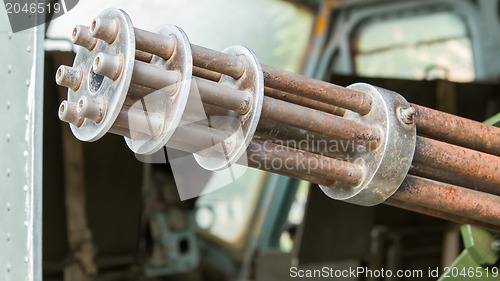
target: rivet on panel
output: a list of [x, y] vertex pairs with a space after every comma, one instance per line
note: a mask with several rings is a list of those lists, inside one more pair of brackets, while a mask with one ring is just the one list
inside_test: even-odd
[[31, 47], [29, 45], [27, 48], [27, 49], [28, 54], [31, 50]]
[[6, 137], [6, 142], [9, 142], [11, 137], [10, 134], [7, 134]]
[[8, 213], [11, 209], [11, 203], [9, 202], [6, 203], [6, 209]]
[[28, 122], [29, 120], [29, 116], [27, 113], [25, 116], [25, 121]]
[[23, 154], [26, 158], [28, 156], [28, 152], [26, 149]]
[[7, 272], [10, 272], [11, 270], [11, 266], [9, 262], [6, 267]]
[[28, 191], [28, 186], [26, 185], [24, 185], [23, 189], [25, 190], [23, 191]]
[[26, 228], [29, 226], [29, 222], [27, 221], [25, 221], [24, 224]]
[[11, 234], [9, 233], [7, 233], [6, 236], [6, 241], [9, 242], [10, 242], [11, 238]]
[[7, 69], [7, 73], [10, 74], [12, 70], [12, 66], [10, 65], [8, 65]]
[[11, 172], [10, 168], [7, 168], [6, 172], [6, 176], [9, 177], [11, 173]]
[[30, 85], [30, 81], [28, 79], [26, 82], [26, 86], [29, 86]]
[[8, 101], [7, 100], [6, 105], [7, 110], [9, 110], [11, 105], [10, 101]]

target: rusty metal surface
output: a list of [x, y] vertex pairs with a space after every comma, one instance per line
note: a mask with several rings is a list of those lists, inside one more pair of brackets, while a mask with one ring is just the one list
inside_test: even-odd
[[219, 73], [202, 68], [195, 66], [193, 68], [193, 76], [195, 76], [209, 80], [216, 82], [218, 82], [223, 74]]
[[329, 104], [322, 102], [317, 101], [307, 98], [282, 91], [268, 87], [265, 87], [265, 95], [273, 98], [278, 99], [299, 105], [300, 105], [321, 111], [335, 115], [340, 116], [344, 116], [346, 111], [342, 108]]
[[197, 45], [191, 44], [192, 51], [193, 55], [193, 64], [198, 67], [228, 75], [238, 80], [243, 74], [245, 69], [245, 62], [243, 57], [230, 55], [199, 46]]
[[[158, 132], [152, 135], [147, 133], [141, 134], [137, 137], [133, 139], [125, 138], [126, 143], [132, 151], [141, 154], [150, 154], [162, 149], [172, 135], [179, 123], [185, 110], [188, 100], [191, 87], [192, 67], [192, 56], [188, 37], [181, 28], [171, 25], [163, 25], [154, 29], [154, 33], [146, 33], [152, 36], [159, 36], [155, 38], [176, 38], [173, 40], [175, 51], [169, 57], [169, 59], [165, 59], [157, 54], [152, 59], [150, 64], [134, 60], [133, 70], [136, 71], [136, 66], [141, 65], [144, 69], [155, 70], [159, 73], [166, 71], [172, 71], [176, 72], [176, 80], [165, 77], [161, 79], [153, 79], [153, 77], [159, 78], [157, 74], [151, 77], [144, 77], [144, 81], [150, 83], [145, 87], [154, 88], [160, 87], [161, 91], [155, 91], [131, 106], [144, 111], [142, 114], [146, 120], [161, 114], [162, 125]], [[132, 78], [137, 75], [141, 75], [141, 73], [134, 73]], [[172, 86], [166, 86], [171, 83], [176, 83]], [[157, 43], [162, 46], [162, 41]], [[168, 55], [166, 51], [163, 56]]]
[[440, 169], [463, 176], [474, 179], [500, 187], [500, 158], [493, 155], [465, 148], [419, 136], [417, 139], [414, 158], [415, 163], [425, 164], [435, 168]]
[[264, 102], [262, 110], [262, 118], [268, 120], [285, 124], [291, 126], [321, 134], [342, 140], [352, 141], [357, 144], [368, 147], [377, 147], [381, 141], [380, 131], [376, 128], [345, 119], [341, 117], [329, 114], [291, 103], [268, 97], [264, 97]]
[[136, 45], [136, 48], [141, 51], [159, 56], [165, 59], [169, 59], [172, 55], [176, 47], [176, 40], [174, 36], [167, 36], [152, 32], [143, 30], [138, 28], [134, 28]]
[[194, 79], [198, 88], [202, 101], [206, 103], [214, 105], [219, 106], [226, 109], [232, 110], [240, 114], [246, 114], [250, 109], [252, 101], [252, 96], [251, 92], [234, 89], [228, 87], [212, 81], [201, 78], [194, 77]]
[[[206, 157], [206, 152], [202, 151], [208, 148], [219, 149], [218, 152], [230, 151], [234, 144], [231, 140], [229, 134], [201, 124], [188, 122], [181, 122], [167, 144], [168, 147], [192, 153], [197, 153]], [[221, 145], [214, 146], [218, 144]]]
[[135, 54], [135, 59], [138, 60], [148, 63], [150, 63], [153, 55], [149, 53], [141, 51], [136, 49]]
[[[251, 98], [245, 100], [248, 104], [247, 110], [241, 110], [241, 113], [236, 116], [232, 114], [224, 116], [219, 116], [210, 118], [211, 126], [230, 132], [234, 137], [234, 147], [227, 153], [211, 153], [206, 157], [199, 157], [199, 155], [193, 155], [199, 165], [204, 168], [212, 171], [225, 169], [237, 162], [245, 152], [254, 135], [261, 116], [262, 107], [264, 96], [264, 84], [261, 65], [256, 55], [250, 49], [240, 46], [230, 46], [221, 51], [227, 56], [240, 59], [245, 61], [243, 72], [237, 79], [227, 75], [223, 75], [218, 83], [226, 87], [251, 94]], [[235, 97], [228, 97], [228, 100], [235, 100]]]
[[[249, 162], [258, 162], [250, 164], [254, 167], [266, 170], [286, 170], [295, 175], [296, 178], [301, 178], [306, 174], [318, 179], [327, 179], [335, 181], [340, 181], [350, 185], [355, 186], [359, 184], [363, 177], [363, 172], [361, 167], [356, 164], [331, 158], [276, 144], [271, 142], [253, 139], [248, 148]], [[266, 165], [260, 166], [255, 163], [261, 163], [262, 159]]]
[[414, 162], [409, 170], [409, 174], [454, 185], [460, 186], [466, 188], [478, 191], [492, 194], [500, 196], [500, 187], [490, 184], [489, 184], [472, 179], [445, 171], [434, 168], [425, 164], [416, 163]]
[[478, 226], [495, 231], [500, 231], [500, 226], [496, 225], [484, 223], [470, 218], [453, 214], [440, 210], [439, 206], [432, 208], [431, 207], [414, 204], [404, 201], [397, 200], [393, 198], [389, 198], [384, 204], [391, 206], [426, 215], [446, 220], [460, 224], [470, 224]]
[[332, 199], [340, 200], [365, 206], [372, 206], [382, 203], [397, 190], [403, 181], [410, 167], [415, 149], [416, 135], [416, 124], [407, 124], [400, 119], [397, 113], [400, 109], [411, 107], [401, 95], [392, 91], [380, 88], [364, 83], [354, 83], [347, 88], [371, 95], [374, 101], [371, 111], [364, 116], [351, 111], [346, 111], [345, 119], [354, 122], [377, 128], [380, 133], [381, 142], [374, 150], [373, 146], [369, 151], [357, 150], [353, 157], [357, 162], [363, 164], [365, 175], [363, 182], [358, 186], [354, 188], [339, 183], [334, 189], [319, 186]]
[[[63, 111], [77, 107], [77, 112], [66, 112], [61, 119], [81, 128], [87, 124], [114, 123], [106, 127], [111, 132], [131, 137], [127, 142], [134, 152], [149, 153], [161, 149], [164, 145], [195, 153], [195, 158], [202, 167], [211, 170], [223, 169], [237, 161], [248, 146], [249, 166], [321, 184], [329, 197], [368, 206], [381, 203], [389, 197], [406, 177], [398, 191], [389, 199], [388, 203], [454, 221], [469, 222], [487, 226], [500, 225], [500, 197], [475, 190], [499, 194], [496, 187], [500, 186], [500, 129], [466, 119], [416, 105], [411, 106], [397, 93], [362, 83], [355, 84], [346, 88], [269, 66], [261, 66], [254, 53], [240, 46], [230, 47], [221, 52], [190, 44], [183, 31], [173, 26], [162, 26], [153, 33], [133, 27], [125, 13], [120, 26], [111, 20], [112, 16], [98, 17], [89, 30], [80, 26], [75, 29], [75, 41], [79, 42], [90, 59], [83, 72], [69, 67], [61, 71], [61, 84], [77, 91], [90, 87], [79, 80], [85, 80], [91, 64], [97, 75], [108, 78], [104, 83], [125, 84], [120, 90], [110, 88], [111, 95], [105, 97], [108, 107], [95, 97], [86, 97], [64, 103]], [[192, 84], [197, 84], [201, 100], [198, 108], [210, 117], [211, 128], [197, 124], [178, 127], [182, 115], [194, 123], [206, 117], [190, 120], [193, 114], [185, 108]], [[342, 151], [331, 152], [311, 145], [320, 141], [342, 142]], [[130, 50], [122, 60], [123, 51], [99, 53], [105, 44], [115, 47], [120, 41], [128, 44]], [[465, 186], [469, 189], [406, 175], [413, 156], [415, 152], [413, 173], [442, 181]], [[109, 106], [109, 97], [125, 99], [120, 106]], [[237, 122], [226, 121], [214, 126], [216, 117], [229, 117]], [[84, 140], [94, 140], [101, 137], [103, 132], [99, 131]], [[352, 148], [363, 149], [355, 153], [346, 152], [346, 142]], [[240, 125], [244, 134], [238, 137], [235, 133]], [[222, 148], [211, 151], [211, 146], [220, 143]], [[262, 115], [262, 121], [254, 140], [254, 133]], [[166, 105], [173, 99], [177, 104], [171, 108]], [[415, 145], [415, 122], [419, 136]], [[93, 108], [83, 108], [82, 104], [94, 104]], [[92, 93], [103, 93], [103, 89], [97, 88]], [[96, 45], [91, 37], [101, 38]], [[370, 192], [361, 193], [368, 186]], [[191, 80], [191, 69], [196, 77]], [[349, 161], [354, 158], [357, 164]], [[80, 122], [82, 116], [87, 120]]]
[[438, 209], [442, 213], [470, 219], [476, 221], [487, 224], [500, 226], [500, 197], [493, 195], [467, 189], [414, 176], [408, 175], [400, 187], [388, 201], [396, 200], [407, 204], [411, 204], [430, 209]]
[[262, 119], [259, 123], [255, 136], [257, 138], [274, 142], [278, 144], [330, 157], [338, 159], [346, 159], [350, 157], [355, 153], [357, 146], [352, 142], [333, 139], [324, 135], [269, 121]]
[[373, 99], [369, 94], [362, 93], [358, 91], [352, 90], [326, 82], [276, 68], [266, 65], [262, 65], [264, 73], [264, 79], [266, 86], [319, 101], [323, 102], [354, 111], [363, 115], [369, 113], [372, 107]]
[[[354, 111], [364, 115], [371, 110], [373, 100], [371, 96], [366, 94], [329, 83], [272, 67], [262, 64], [264, 76], [266, 86], [300, 96]], [[225, 74], [237, 79], [242, 75], [244, 67], [244, 63], [241, 58], [233, 56], [229, 56], [225, 54], [192, 44], [193, 60], [194, 66], [216, 72]]]
[[144, 61], [135, 60], [133, 67], [133, 74], [131, 80], [132, 83], [138, 85], [146, 87], [157, 90], [172, 86], [179, 82], [180, 78], [178, 72], [174, 70], [167, 70], [162, 68], [162, 67], [143, 62]]
[[476, 150], [500, 156], [500, 128], [491, 126], [475, 121], [421, 106], [412, 104], [417, 111], [416, 116], [417, 132], [422, 135], [446, 142]]
[[337, 182], [333, 180], [319, 178], [309, 174], [301, 174], [293, 170], [279, 169], [274, 169], [271, 165], [267, 165], [267, 160], [257, 157], [248, 162], [248, 167], [249, 167], [281, 175], [301, 180], [304, 180], [315, 184], [327, 186], [334, 186]]
[[[87, 96], [96, 99], [102, 100], [104, 104], [101, 111], [99, 122], [95, 122], [92, 118], [85, 118], [80, 126], [70, 125], [72, 132], [78, 139], [86, 141], [94, 141], [100, 138], [108, 132], [117, 116], [124, 101], [125, 100], [133, 70], [132, 68], [135, 58], [135, 50], [134, 31], [131, 21], [127, 14], [120, 10], [114, 9], [107, 9], [99, 14], [94, 20], [95, 26], [90, 28], [91, 35], [100, 34], [102, 38], [107, 38], [114, 37], [112, 43], [99, 39], [94, 48], [90, 51], [85, 48], [79, 48], [73, 63], [73, 68], [82, 68], [81, 84], [76, 91], [69, 89], [67, 99], [69, 102], [78, 103], [81, 97]], [[94, 72], [94, 66], [95, 58], [101, 54], [108, 54], [112, 55], [119, 54], [122, 65], [122, 69], [119, 80], [113, 80]], [[108, 26], [109, 21], [113, 24]], [[115, 33], [112, 37], [109, 35]], [[115, 21], [118, 21], [117, 26]]]

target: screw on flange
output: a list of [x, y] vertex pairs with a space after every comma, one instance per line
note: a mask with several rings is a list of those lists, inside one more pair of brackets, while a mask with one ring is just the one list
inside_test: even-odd
[[413, 124], [413, 118], [416, 113], [416, 112], [415, 108], [411, 107], [407, 107], [409, 108], [399, 108], [399, 110], [398, 112], [400, 120], [404, 123], [409, 125]]

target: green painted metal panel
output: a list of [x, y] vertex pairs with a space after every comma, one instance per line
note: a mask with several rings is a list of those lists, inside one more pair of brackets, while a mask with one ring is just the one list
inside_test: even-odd
[[42, 188], [41, 184], [42, 150], [43, 42], [43, 26], [12, 34], [6, 11], [3, 5], [0, 9], [0, 84], [2, 88], [0, 92], [0, 246], [0, 280], [41, 280], [41, 208]]
[[483, 123], [494, 126], [500, 127], [500, 113], [499, 113], [495, 115], [490, 118]]

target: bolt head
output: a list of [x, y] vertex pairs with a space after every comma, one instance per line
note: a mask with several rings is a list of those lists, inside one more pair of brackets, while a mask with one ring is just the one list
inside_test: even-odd
[[399, 116], [398, 116], [403, 123], [410, 125], [412, 125], [414, 121], [413, 118], [416, 113], [416, 111], [413, 107], [409, 107], [407, 108], [399, 108], [398, 113]]

